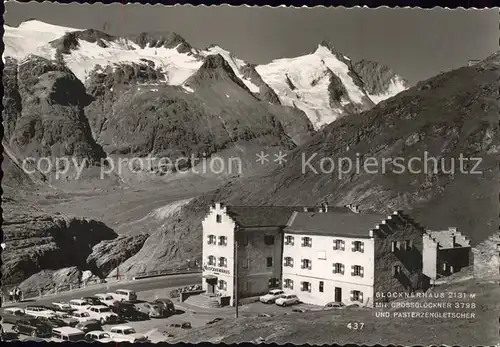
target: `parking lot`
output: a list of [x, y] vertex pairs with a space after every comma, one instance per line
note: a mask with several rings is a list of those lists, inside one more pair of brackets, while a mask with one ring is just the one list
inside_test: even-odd
[[[173, 299], [177, 312], [173, 316], [162, 318], [152, 318], [147, 320], [122, 323], [119, 325], [125, 325], [133, 327], [137, 332], [145, 335], [153, 342], [157, 342], [166, 341], [170, 338], [178, 337], [189, 332], [189, 330], [171, 326], [172, 324], [188, 322], [194, 328], [206, 325], [209, 322], [216, 318], [229, 319], [234, 319], [235, 315], [235, 307], [211, 308], [200, 307], [178, 302], [178, 299]], [[239, 317], [257, 316], [262, 314], [272, 316], [292, 313], [294, 309], [300, 308], [309, 310], [318, 308], [311, 305], [301, 304], [289, 307], [279, 307], [273, 304], [265, 304], [258, 302], [246, 304], [239, 307]], [[152, 301], [158, 298], [169, 298], [169, 294], [174, 288], [170, 288], [160, 289], [138, 292], [138, 303]], [[6, 335], [6, 339], [10, 340], [14, 339], [25, 340], [30, 337], [23, 335], [18, 336], [12, 330], [12, 324], [3, 324]], [[103, 325], [103, 331], [109, 330], [113, 325]], [[36, 304], [36, 302], [22, 303], [18, 307], [26, 306], [26, 304]], [[76, 299], [82, 297], [76, 293], [71, 299]], [[53, 302], [57, 301], [56, 297]], [[123, 289], [127, 289], [125, 285]]]

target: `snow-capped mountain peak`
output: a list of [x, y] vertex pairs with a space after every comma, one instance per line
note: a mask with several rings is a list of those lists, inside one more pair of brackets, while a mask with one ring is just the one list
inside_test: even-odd
[[225, 60], [236, 76], [254, 96], [263, 101], [295, 107], [303, 111], [317, 130], [321, 127], [348, 113], [356, 113], [369, 109], [375, 104], [396, 94], [408, 87], [405, 81], [386, 66], [368, 61], [352, 62], [350, 58], [338, 51], [331, 42], [321, 41], [312, 53], [292, 58], [285, 58], [274, 60], [268, 64], [255, 66], [237, 57], [232, 53], [217, 45], [213, 45], [201, 50], [191, 46], [183, 37], [174, 32], [153, 32], [124, 37], [115, 37], [98, 30], [90, 29], [85, 30], [54, 25], [35, 20], [29, 20], [16, 27], [5, 26], [5, 49], [3, 58], [9, 56], [20, 61], [31, 55], [35, 55], [51, 60], [63, 60], [64, 64], [84, 83], [95, 70], [96, 66], [115, 68], [124, 64], [151, 64], [160, 76], [155, 83], [184, 86], [185, 82], [199, 70], [210, 55], [219, 55]]

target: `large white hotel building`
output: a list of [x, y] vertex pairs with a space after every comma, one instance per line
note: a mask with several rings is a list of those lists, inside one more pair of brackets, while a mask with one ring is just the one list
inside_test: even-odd
[[[408, 216], [399, 211], [387, 215], [360, 213], [350, 208], [328, 208], [326, 204], [319, 208], [260, 206], [225, 206], [216, 202], [203, 221], [203, 288], [207, 294], [227, 299], [226, 303], [234, 305], [236, 287], [239, 299], [261, 295], [273, 288], [281, 288], [285, 291], [297, 295], [302, 302], [321, 305], [335, 301], [347, 304], [358, 303], [373, 307], [376, 292], [409, 292], [428, 288], [430, 277], [424, 273], [423, 257], [424, 237], [428, 232]], [[437, 241], [433, 248], [440, 249]]]

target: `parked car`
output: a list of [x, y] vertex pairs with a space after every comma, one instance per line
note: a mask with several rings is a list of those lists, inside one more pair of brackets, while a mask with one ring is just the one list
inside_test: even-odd
[[92, 331], [103, 331], [102, 326], [99, 321], [93, 320], [89, 320], [87, 321], [81, 322], [76, 325], [75, 328], [79, 329], [85, 333]]
[[72, 313], [72, 317], [75, 319], [77, 319], [79, 323], [91, 320], [96, 321], [90, 316], [89, 312], [85, 311], [76, 311]]
[[54, 310], [49, 307], [40, 305], [28, 305], [24, 310], [25, 314], [35, 317], [53, 317], [56, 315]]
[[210, 325], [220, 321], [224, 319], [220, 318], [214, 318], [214, 319], [206, 323], [208, 325]]
[[276, 305], [281, 306], [288, 306], [300, 303], [300, 301], [297, 295], [291, 294], [285, 294], [283, 295], [275, 301]]
[[69, 303], [65, 302], [53, 302], [52, 305], [53, 309], [59, 311], [69, 311], [74, 310]]
[[160, 318], [164, 316], [163, 311], [160, 305], [153, 303], [147, 302], [140, 304], [136, 305], [138, 311], [142, 312], [146, 314], [151, 318]]
[[265, 295], [260, 297], [259, 300], [263, 303], [270, 304], [275, 303], [276, 300], [284, 294], [284, 291], [280, 289], [275, 289], [270, 291]]
[[54, 342], [74, 342], [85, 341], [85, 336], [84, 332], [79, 329], [71, 327], [59, 327], [61, 328], [56, 328], [52, 329], [52, 336], [51, 341]]
[[115, 302], [113, 306], [111, 306], [111, 310], [118, 315], [121, 321], [128, 321], [145, 320], [149, 318], [147, 314], [137, 310], [134, 304], [122, 302]]
[[111, 293], [103, 294], [101, 293], [93, 295], [101, 302], [101, 303], [107, 306], [111, 306], [117, 301]]
[[192, 327], [191, 323], [187, 322], [175, 322], [177, 323], [172, 323], [168, 326], [175, 328], [187, 329], [191, 329]]
[[91, 317], [99, 321], [102, 325], [112, 323], [117, 323], [119, 318], [117, 314], [113, 313], [110, 308], [104, 305], [101, 305], [97, 306], [91, 306], [88, 310], [89, 313]]
[[114, 298], [115, 300], [120, 301], [124, 301], [133, 302], [137, 301], [137, 296], [136, 292], [131, 290], [125, 289], [119, 289], [114, 292], [115, 293], [110, 293]]
[[172, 300], [165, 298], [162, 298], [154, 300], [154, 303], [158, 304], [163, 310], [167, 315], [175, 314], [176, 310], [173, 302], [172, 301]]
[[109, 334], [112, 339], [117, 342], [130, 342], [134, 343], [141, 342], [147, 342], [148, 340], [146, 336], [142, 334], [136, 332], [134, 328], [129, 326], [121, 325], [119, 326], [114, 326], [109, 330]]
[[87, 301], [80, 299], [74, 299], [69, 301], [69, 304], [71, 308], [81, 311], [87, 310], [91, 305], [89, 305]]
[[85, 334], [85, 340], [88, 342], [94, 342], [104, 343], [113, 342], [113, 340], [110, 335], [109, 333], [102, 331], [96, 330], [98, 331], [92, 331]]
[[324, 307], [325, 310], [334, 309], [342, 309], [346, 307], [346, 305], [344, 303], [340, 302], [328, 302]]
[[56, 312], [56, 316], [55, 317], [61, 320], [66, 323], [66, 325], [71, 327], [75, 327], [78, 322], [79, 324], [79, 320], [74, 317], [70, 314], [66, 313], [60, 313]]
[[9, 308], [5, 308], [2, 313], [1, 315], [2, 317], [3, 323], [7, 323], [14, 324], [18, 321], [20, 320], [24, 320], [34, 318], [33, 316], [29, 315], [26, 314], [23, 308], [13, 307]]
[[98, 297], [94, 296], [89, 296], [87, 297], [82, 297], [81, 299], [85, 301], [92, 306], [104, 305], [104, 304]]
[[19, 334], [23, 334], [30, 335], [33, 337], [50, 337], [52, 329], [50, 326], [35, 318], [31, 318], [33, 319], [21, 320], [17, 321], [15, 325], [12, 327], [13, 331]]
[[38, 317], [37, 319], [46, 324], [50, 326], [51, 326], [52, 329], [55, 328], [61, 327], [68, 326], [68, 324], [62, 320], [55, 316], [51, 316], [49, 317]]

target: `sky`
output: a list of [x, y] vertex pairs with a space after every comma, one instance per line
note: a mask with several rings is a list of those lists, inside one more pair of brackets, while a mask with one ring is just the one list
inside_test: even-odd
[[329, 40], [338, 50], [356, 61], [362, 59], [374, 60], [387, 65], [412, 84], [438, 74], [467, 64], [469, 59], [482, 59], [499, 50], [499, 24], [498, 9], [482, 10], [413, 9], [323, 8], [272, 8], [258, 7], [202, 6], [180, 5], [167, 7], [162, 5], [120, 4], [108, 5], [96, 4], [18, 3], [10, 1], [5, 4], [4, 20], [7, 25], [16, 26], [26, 19], [35, 19], [53, 24], [85, 29], [90, 28], [102, 30], [112, 35], [122, 35], [150, 31], [173, 31], [181, 35], [193, 46], [203, 48], [211, 44], [216, 44], [232, 52], [240, 58], [255, 64], [267, 63], [274, 59], [303, 55], [314, 51], [321, 40]]

